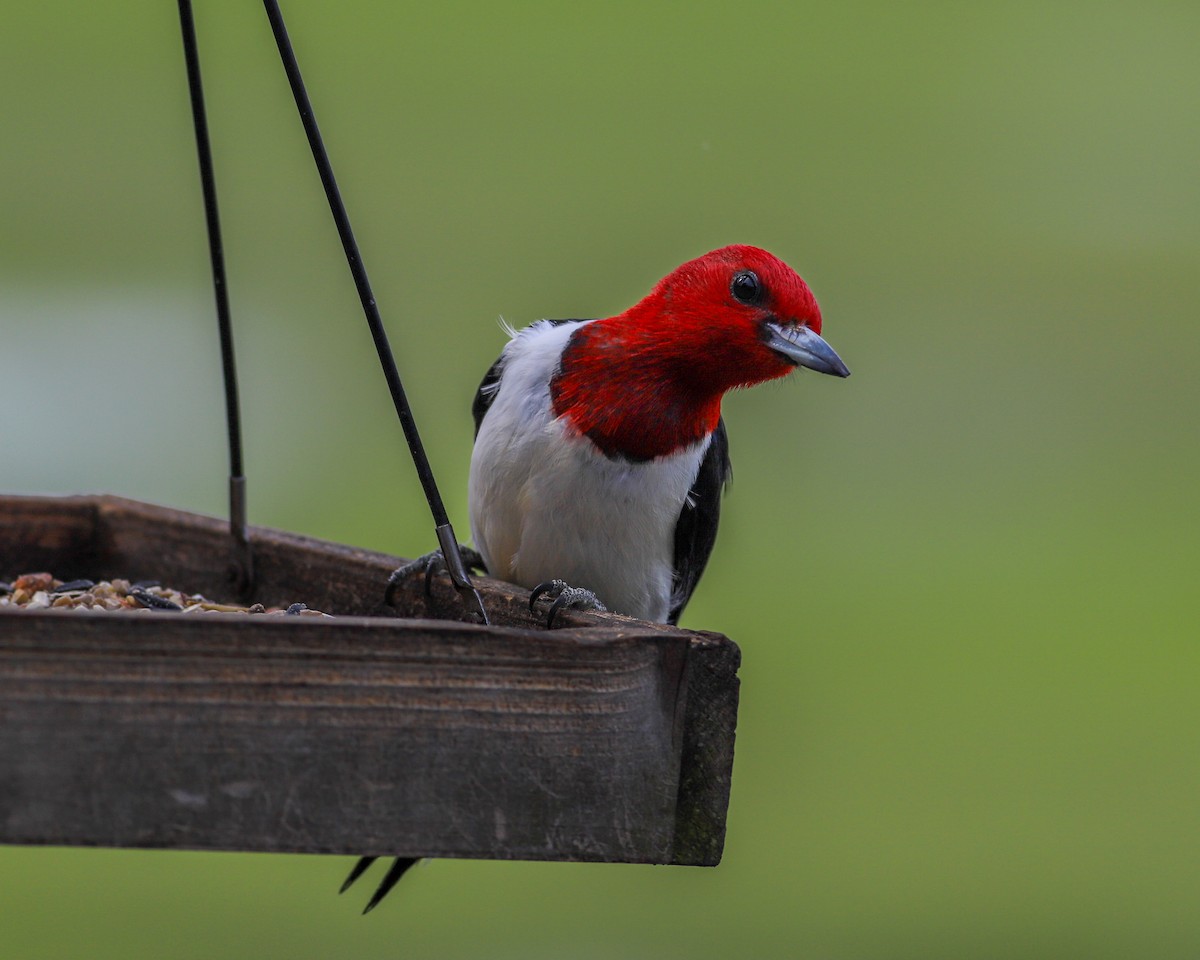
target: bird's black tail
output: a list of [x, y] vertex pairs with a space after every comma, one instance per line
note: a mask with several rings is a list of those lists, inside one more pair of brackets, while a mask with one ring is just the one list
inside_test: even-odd
[[[416, 863], [419, 858], [397, 857], [385, 875], [379, 886], [363, 910], [364, 915], [374, 909], [387, 895], [406, 872]], [[375, 861], [377, 857], [362, 857], [356, 863], [340, 888], [339, 893], [343, 893], [352, 886]]]

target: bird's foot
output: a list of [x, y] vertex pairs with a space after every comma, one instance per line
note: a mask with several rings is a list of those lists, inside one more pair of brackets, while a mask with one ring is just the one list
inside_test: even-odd
[[[379, 886], [362, 912], [367, 913], [374, 909], [391, 890], [405, 873], [417, 862], [417, 858], [397, 857], [382, 880]], [[356, 863], [353, 869], [340, 888], [339, 893], [344, 893], [373, 863], [377, 857], [362, 857]]]
[[532, 590], [528, 607], [533, 614], [536, 602], [543, 597], [554, 600], [546, 613], [546, 628], [552, 628], [556, 616], [562, 608], [572, 608], [605, 612], [607, 608], [592, 591], [570, 585], [563, 580], [556, 579], [539, 584]]
[[[396, 592], [401, 584], [414, 574], [424, 573], [424, 590], [426, 597], [431, 594], [432, 577], [447, 570], [445, 559], [441, 550], [435, 550], [404, 564], [391, 573], [388, 579], [385, 594], [385, 602], [391, 606], [396, 606]], [[468, 570], [486, 573], [486, 568], [481, 555], [478, 551], [460, 544], [459, 549], [463, 562]]]

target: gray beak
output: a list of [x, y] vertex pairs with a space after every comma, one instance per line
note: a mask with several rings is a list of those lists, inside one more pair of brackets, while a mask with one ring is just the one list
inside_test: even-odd
[[822, 338], [807, 327], [792, 324], [786, 325], [768, 321], [765, 326], [768, 335], [766, 345], [794, 364], [822, 373], [845, 377], [850, 376], [850, 371], [837, 354]]

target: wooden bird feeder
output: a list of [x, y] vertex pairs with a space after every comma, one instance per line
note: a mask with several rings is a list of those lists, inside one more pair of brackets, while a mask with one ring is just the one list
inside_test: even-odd
[[[350, 854], [374, 856], [610, 861], [713, 865], [722, 857], [738, 697], [739, 651], [728, 638], [605, 614], [564, 613], [565, 629], [548, 630], [528, 613], [528, 593], [494, 580], [469, 581], [407, 402], [370, 286], [276, 1], [263, 1], [381, 362], [457, 590], [439, 576], [428, 595], [420, 575], [401, 585], [398, 609], [385, 603], [385, 586], [398, 558], [246, 525], [236, 375], [215, 188], [190, 0], [179, 0], [220, 331], [231, 464], [229, 522], [108, 496], [55, 498], [0, 496], [0, 580], [45, 570], [60, 579], [151, 580], [215, 600], [234, 600], [243, 588], [266, 607], [301, 602], [333, 618], [144, 610], [97, 612], [0, 606], [0, 843]], [[240, 574], [235, 589], [228, 576], [232, 555]]]
[[[546, 630], [527, 611], [528, 594], [497, 581], [478, 582], [493, 625], [460, 622], [462, 603], [443, 576], [427, 598], [420, 576], [403, 585], [400, 611], [383, 605], [383, 585], [398, 558], [254, 527], [256, 600], [271, 606], [301, 601], [334, 617], [0, 609], [0, 843], [715, 865], [723, 849], [738, 695], [738, 648], [727, 638], [604, 614], [564, 614], [565, 629]], [[45, 569], [60, 577], [151, 579], [217, 599], [227, 590], [227, 522], [113, 497], [0, 497], [0, 578]]]

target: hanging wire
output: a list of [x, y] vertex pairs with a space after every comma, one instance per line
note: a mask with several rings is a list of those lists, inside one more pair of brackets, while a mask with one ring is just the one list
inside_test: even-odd
[[229, 492], [231, 533], [234, 543], [231, 577], [237, 593], [248, 600], [254, 589], [253, 553], [248, 536], [245, 477], [243, 469], [238, 387], [216, 190], [191, 0], [178, 0], [180, 19], [205, 209], [219, 333], [226, 406], [226, 415], [230, 462]]
[[334, 175], [278, 4], [275, 0], [264, 0], [264, 5], [281, 58], [313, 155], [362, 305], [390, 393], [435, 524], [435, 532], [445, 560], [448, 572], [465, 605], [488, 624], [488, 619], [480, 596], [470, 579], [415, 423], [395, 362], [386, 333]]

